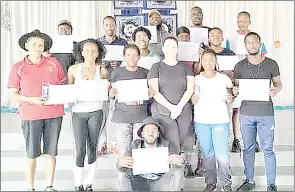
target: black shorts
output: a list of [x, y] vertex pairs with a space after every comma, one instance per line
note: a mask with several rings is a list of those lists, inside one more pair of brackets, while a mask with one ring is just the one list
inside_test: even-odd
[[[61, 129], [62, 121], [63, 117], [59, 117], [55, 118], [38, 120], [22, 120], [21, 123], [22, 128], [25, 139], [27, 156], [28, 158], [33, 159], [38, 157], [42, 154], [53, 155], [51, 156], [56, 156], [58, 151], [58, 142]], [[43, 154], [41, 151], [41, 141], [43, 137]]]

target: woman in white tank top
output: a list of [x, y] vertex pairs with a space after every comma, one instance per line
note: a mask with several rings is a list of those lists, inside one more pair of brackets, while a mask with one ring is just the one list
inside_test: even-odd
[[[93, 182], [97, 164], [97, 147], [103, 121], [103, 100], [98, 102], [78, 102], [73, 105], [72, 110], [72, 124], [75, 143], [74, 149], [75, 161], [74, 175], [75, 179], [75, 191], [84, 191], [84, 185], [86, 191], [92, 191], [92, 184]], [[105, 49], [103, 45], [94, 39], [87, 39], [81, 43], [82, 56], [84, 61], [81, 63], [70, 67], [68, 73], [68, 83], [78, 85], [77, 87], [86, 85], [92, 81], [98, 81], [102, 79], [106, 79], [108, 74], [106, 69], [100, 65], [102, 59], [105, 55]], [[89, 172], [84, 173], [84, 164], [90, 168], [86, 168]], [[86, 151], [88, 162], [84, 163], [86, 155]]]

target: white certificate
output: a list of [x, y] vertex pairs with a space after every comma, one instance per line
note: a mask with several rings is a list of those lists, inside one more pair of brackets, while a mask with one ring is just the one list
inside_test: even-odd
[[108, 100], [108, 91], [107, 87], [108, 85], [108, 81], [105, 79], [101, 79], [103, 80], [87, 80], [87, 82], [77, 85], [77, 100], [80, 101], [86, 101], [90, 102], [103, 101]]
[[105, 58], [102, 60], [107, 61], [123, 61], [123, 52], [124, 46], [118, 45], [105, 45], [105, 47], [107, 51]]
[[76, 103], [77, 101], [77, 97], [76, 86], [74, 85], [49, 85], [48, 94], [48, 98], [46, 102], [45, 101], [45, 105], [61, 104], [72, 103]]
[[246, 55], [248, 53], [245, 47], [245, 44], [244, 39], [245, 35], [236, 34], [234, 38], [232, 38], [231, 42], [230, 40], [231, 50], [236, 53], [234, 54]]
[[229, 70], [234, 70], [235, 65], [240, 61], [239, 56], [233, 55], [231, 56], [217, 56], [217, 58], [218, 70], [222, 71]]
[[209, 44], [208, 39], [208, 28], [201, 28], [191, 27], [189, 28], [190, 32], [190, 36], [191, 42], [201, 43], [205, 43], [203, 44], [207, 45]]
[[200, 43], [190, 42], [179, 42], [178, 59], [178, 60], [183, 61], [195, 61], [195, 62], [199, 61], [199, 53]]
[[150, 148], [132, 149], [132, 156], [134, 160], [133, 169], [133, 173], [134, 175], [150, 173], [164, 173], [169, 172], [169, 167], [168, 158], [169, 156], [168, 151], [168, 147], [161, 147], [157, 148]]
[[152, 37], [151, 35], [151, 39], [149, 43], [151, 44], [158, 43], [158, 39], [156, 26], [142, 26], [147, 29], [151, 32]]
[[239, 96], [241, 100], [260, 101], [269, 101], [270, 93], [270, 80], [268, 79], [239, 79]]
[[147, 79], [136, 79], [132, 80], [121, 80], [116, 82], [115, 85], [115, 86], [117, 90], [117, 94], [118, 102], [125, 102], [140, 101], [149, 100], [148, 91], [148, 86]]
[[150, 69], [152, 66], [154, 64], [160, 61], [155, 57], [143, 56], [141, 56], [139, 60], [137, 65], [146, 69], [150, 70]]
[[52, 38], [53, 39], [53, 43], [51, 49], [50, 48], [50, 53], [72, 53], [73, 51], [74, 42], [73, 38], [74, 39], [72, 35], [57, 35]]

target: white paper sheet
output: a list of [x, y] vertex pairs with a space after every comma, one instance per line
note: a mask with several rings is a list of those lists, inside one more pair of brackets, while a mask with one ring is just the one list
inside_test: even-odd
[[140, 101], [149, 100], [148, 91], [148, 86], [147, 79], [135, 79], [133, 80], [121, 80], [116, 82], [115, 85], [116, 88], [118, 93], [118, 102], [138, 101]]
[[157, 59], [156, 57], [141, 56], [139, 60], [137, 65], [146, 69], [151, 70], [149, 69], [153, 66], [152, 65], [159, 61]]
[[72, 84], [73, 85], [49, 85], [48, 98], [46, 102], [45, 101], [45, 105], [61, 104], [72, 103], [76, 103], [77, 101], [77, 97], [76, 86]]
[[239, 56], [234, 55], [232, 56], [217, 56], [217, 60], [218, 68], [220, 71], [229, 70], [234, 70], [235, 65], [240, 61]]
[[241, 100], [261, 101], [269, 101], [270, 93], [270, 80], [268, 79], [239, 79], [239, 96]]
[[133, 174], [135, 175], [149, 173], [164, 173], [169, 172], [169, 166], [168, 159], [169, 155], [168, 151], [168, 147], [160, 147], [158, 148], [149, 148], [133, 149], [132, 152], [132, 156], [134, 159], [133, 170]]
[[230, 41], [231, 49], [236, 54], [244, 55], [247, 54], [247, 49], [246, 51], [244, 39], [245, 35], [236, 34]]
[[53, 42], [53, 44], [50, 50], [50, 53], [72, 53], [73, 51], [74, 41], [74, 37], [71, 35], [57, 35], [52, 38]]
[[206, 45], [210, 44], [208, 42], [208, 28], [201, 28], [191, 27], [189, 28], [190, 32], [190, 36], [191, 42], [202, 43], [204, 43]]
[[199, 60], [199, 53], [200, 43], [190, 42], [179, 42], [178, 59], [180, 61], [193, 61], [198, 62]]
[[88, 80], [87, 82], [77, 85], [77, 97], [78, 101], [89, 101], [87, 102], [103, 101], [108, 100], [108, 88], [107, 90], [108, 81], [105, 79], [103, 79], [98, 81], [96, 80]]
[[142, 26], [147, 29], [151, 32], [152, 37], [151, 35], [151, 39], [149, 43], [151, 44], [158, 43], [158, 39], [156, 26]]
[[123, 61], [123, 52], [124, 46], [118, 45], [105, 45], [105, 47], [107, 51], [105, 58], [102, 60], [107, 61]]

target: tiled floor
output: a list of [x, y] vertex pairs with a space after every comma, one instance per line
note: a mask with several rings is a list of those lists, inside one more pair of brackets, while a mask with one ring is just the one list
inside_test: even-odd
[[[1, 123], [2, 127], [1, 134], [1, 191], [14, 190], [23, 191], [27, 189], [25, 178], [23, 173], [24, 167], [24, 140], [21, 131], [18, 116], [14, 114], [1, 113]], [[279, 191], [294, 191], [294, 110], [287, 110], [285, 111], [276, 111], [275, 147], [277, 159], [277, 183]], [[66, 115], [64, 118], [59, 147], [59, 155], [57, 159], [56, 177], [54, 187], [59, 190], [73, 190], [74, 184], [72, 169], [73, 163], [72, 150], [73, 146], [71, 133], [69, 123], [69, 115]], [[118, 190], [115, 171], [116, 155], [109, 154], [100, 158], [94, 185], [94, 190], [105, 191]], [[259, 152], [256, 156], [255, 167], [255, 171], [256, 191], [266, 191], [266, 180], [263, 154]], [[243, 164], [239, 154], [231, 154], [231, 166], [233, 170], [233, 178], [232, 176], [233, 185], [236, 186], [240, 184], [243, 178]], [[38, 159], [35, 187], [38, 190], [44, 190], [45, 184], [45, 175], [42, 170], [45, 166], [43, 159]], [[205, 187], [204, 178], [186, 179], [184, 189], [186, 191], [200, 191]], [[195, 163], [196, 156], [192, 155]], [[194, 169], [197, 165], [193, 164]], [[109, 132], [108, 139], [111, 136]]]

